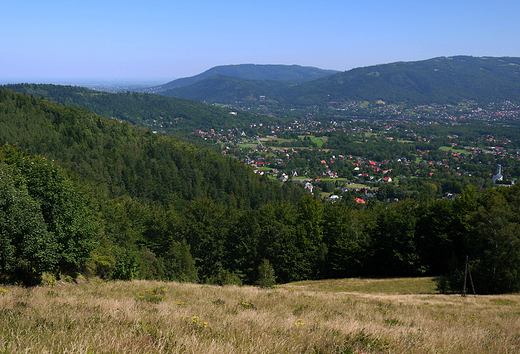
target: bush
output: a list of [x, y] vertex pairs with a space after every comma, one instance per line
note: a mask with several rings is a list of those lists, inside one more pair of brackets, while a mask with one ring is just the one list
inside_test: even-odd
[[450, 286], [449, 282], [448, 277], [444, 276], [440, 276], [440, 277], [436, 279], [436, 290], [443, 294], [449, 293], [451, 289]]
[[57, 282], [56, 278], [53, 274], [46, 272], [44, 272], [41, 277], [41, 285], [46, 286], [53, 287], [55, 286]]
[[236, 285], [241, 286], [242, 282], [240, 278], [235, 272], [231, 272], [225, 269], [219, 272], [217, 276], [214, 276], [209, 279], [208, 283], [218, 285], [224, 286], [225, 285]]
[[97, 230], [97, 222], [80, 187], [58, 164], [39, 156], [33, 158], [14, 147], [7, 145], [0, 148], [0, 250], [0, 281], [30, 285], [35, 285], [39, 283], [44, 272], [75, 274], [85, 265], [95, 244], [95, 238]]

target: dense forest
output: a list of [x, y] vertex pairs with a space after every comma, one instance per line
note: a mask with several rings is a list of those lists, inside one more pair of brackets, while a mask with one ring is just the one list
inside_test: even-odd
[[236, 161], [211, 151], [161, 135], [116, 119], [104, 118], [82, 108], [63, 105], [0, 88], [0, 281], [31, 285], [40, 282], [42, 274], [75, 277], [79, 274], [96, 275], [106, 279], [157, 279], [215, 283], [256, 283], [259, 279], [259, 267], [271, 267], [279, 282], [308, 279], [372, 276], [381, 277], [429, 275], [440, 276], [440, 291], [460, 290], [465, 258], [469, 257], [476, 290], [481, 294], [520, 291], [520, 218], [520, 187], [480, 190], [469, 185], [457, 199], [411, 198], [395, 203], [373, 199], [365, 205], [346, 197], [334, 203], [317, 200], [297, 185], [268, 180]]
[[92, 90], [87, 88], [46, 84], [13, 84], [2, 86], [4, 88], [38, 97], [42, 97], [66, 105], [81, 107], [106, 117], [119, 119], [160, 131], [174, 131], [191, 132], [197, 129], [210, 129], [225, 126], [231, 126], [235, 123], [244, 123], [252, 119], [252, 115], [244, 112], [235, 112], [231, 115], [229, 110], [193, 101], [177, 98], [171, 98], [155, 95], [133, 92], [120, 93], [116, 94]]

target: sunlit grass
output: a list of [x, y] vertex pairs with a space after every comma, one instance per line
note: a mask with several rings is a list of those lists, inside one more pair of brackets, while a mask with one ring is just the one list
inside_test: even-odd
[[[345, 185], [346, 188], [350, 190], [351, 189], [368, 189], [373, 188], [365, 184], [358, 183], [354, 183], [352, 184]], [[349, 181], [347, 180], [345, 179], [345, 181]], [[340, 180], [339, 178], [338, 180]]]
[[425, 277], [421, 278], [397, 278], [383, 279], [361, 278], [335, 279], [331, 280], [305, 281], [290, 283], [279, 286], [279, 287], [309, 291], [353, 292], [357, 293], [378, 294], [392, 294], [396, 295], [411, 294], [432, 294], [436, 293], [436, 287], [435, 278], [431, 277]]
[[471, 152], [467, 150], [461, 149], [455, 149], [452, 147], [446, 146], [443, 146], [439, 147], [439, 150], [448, 151], [450, 151], [454, 153], [465, 154], [469, 155]]
[[257, 144], [251, 143], [240, 143], [237, 145], [243, 148], [246, 148], [253, 149], [257, 147]]
[[323, 146], [324, 142], [321, 138], [312, 138], [311, 141], [316, 144], [318, 148], [321, 148]]
[[0, 301], [0, 353], [34, 352], [42, 353], [311, 353], [515, 353], [520, 351], [520, 295], [461, 297], [457, 295], [440, 295], [434, 293], [432, 278], [415, 279], [353, 279], [291, 283], [271, 289], [262, 289], [254, 287], [218, 286], [143, 281], [123, 282], [91, 282], [80, 285], [68, 284], [51, 287], [23, 288], [4, 285]]

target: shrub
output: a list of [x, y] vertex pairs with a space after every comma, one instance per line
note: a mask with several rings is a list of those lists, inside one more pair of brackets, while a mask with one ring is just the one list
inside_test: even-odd
[[224, 269], [219, 272], [217, 276], [214, 276], [209, 279], [208, 283], [216, 285], [222, 285], [220, 286], [229, 285], [236, 285], [241, 286], [242, 282], [240, 278], [235, 272], [231, 272], [226, 269]]
[[449, 280], [447, 276], [440, 276], [440, 277], [436, 279], [436, 288], [441, 294], [445, 294], [450, 292], [451, 290]]
[[56, 277], [52, 274], [48, 272], [44, 272], [41, 277], [41, 285], [46, 286], [53, 287], [55, 286], [57, 282]]

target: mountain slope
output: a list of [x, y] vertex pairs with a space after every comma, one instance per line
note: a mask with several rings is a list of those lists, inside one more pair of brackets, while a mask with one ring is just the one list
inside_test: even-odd
[[483, 103], [499, 99], [520, 100], [520, 58], [481, 58], [465, 56], [443, 57], [414, 62], [403, 62], [359, 68], [299, 85], [287, 92], [285, 98], [289, 101], [296, 103], [322, 103], [328, 100], [366, 100], [372, 102], [379, 100], [392, 103], [425, 104], [434, 102], [439, 103], [455, 103], [465, 99], [470, 99]]
[[247, 122], [250, 117], [249, 113], [239, 112], [235, 115], [230, 115], [228, 110], [193, 101], [188, 100], [134, 92], [120, 93], [110, 93], [92, 90], [81, 87], [65, 86], [45, 84], [17, 84], [0, 86], [21, 93], [41, 97], [66, 105], [78, 106], [92, 111], [102, 116], [111, 117], [159, 130], [176, 130], [186, 132], [190, 132], [196, 129], [208, 129], [232, 125], [239, 122]]
[[198, 82], [218, 75], [239, 78], [249, 80], [272, 80], [290, 83], [296, 83], [308, 81], [334, 74], [338, 72], [333, 70], [325, 70], [313, 67], [306, 67], [295, 65], [268, 65], [246, 64], [228, 65], [214, 67], [200, 74], [186, 78], [181, 78], [153, 88], [149, 92], [156, 93], [182, 87], [194, 84]]
[[[149, 130], [114, 119], [103, 117], [79, 107], [70, 106], [0, 88], [0, 245], [0, 280], [38, 284], [43, 272], [75, 275], [80, 271], [111, 279], [134, 279], [139, 278], [190, 281], [218, 279], [219, 274], [229, 274], [248, 255], [234, 252], [235, 247], [233, 226], [238, 215], [250, 216], [251, 211], [271, 205], [295, 205], [305, 193], [303, 189], [291, 183], [281, 183], [256, 174], [247, 166], [226, 156], [172, 139], [164, 135], [152, 134]], [[235, 262], [236, 255], [243, 257]]]
[[520, 101], [520, 58], [505, 58], [458, 56], [453, 57], [442, 57], [413, 62], [401, 62], [358, 68], [294, 85], [280, 82], [276, 84], [266, 81], [256, 81], [234, 78], [212, 77], [197, 83], [160, 93], [169, 96], [210, 102], [231, 103], [253, 96], [263, 95], [286, 106], [327, 105], [329, 101], [344, 102], [358, 100], [371, 102], [382, 101], [388, 103], [412, 105], [434, 103], [457, 103], [466, 99], [473, 100], [484, 104], [498, 99]]
[[278, 99], [283, 96], [285, 90], [290, 84], [273, 80], [252, 80], [220, 75], [217, 75], [188, 86], [178, 88], [174, 88], [160, 93], [162, 95], [170, 97], [184, 98], [197, 101], [212, 103], [233, 103], [237, 101], [257, 101], [260, 96], [264, 96], [268, 99]]
[[112, 198], [136, 197], [141, 200], [162, 203], [180, 203], [201, 198], [209, 198], [220, 204], [236, 205], [242, 208], [254, 208], [272, 199], [279, 200], [301, 195], [293, 186], [275, 183], [257, 175], [245, 165], [216, 153], [160, 135], [153, 134], [148, 130], [113, 119], [105, 118], [84, 109], [59, 104], [40, 98], [32, 97], [0, 88], [0, 146], [7, 143], [14, 144], [33, 155], [42, 155], [59, 161], [62, 165], [78, 174], [82, 180], [94, 186], [99, 194]]

